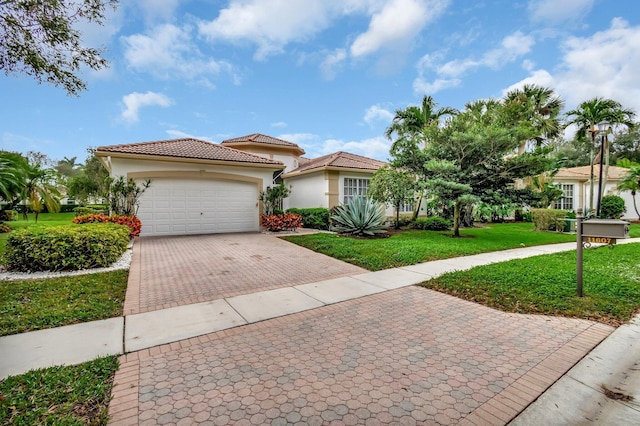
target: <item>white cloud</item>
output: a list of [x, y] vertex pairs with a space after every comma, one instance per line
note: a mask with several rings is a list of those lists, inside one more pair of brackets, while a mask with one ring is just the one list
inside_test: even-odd
[[[206, 58], [198, 49], [191, 36], [189, 27], [181, 28], [171, 24], [164, 24], [154, 28], [147, 34], [135, 34], [121, 39], [125, 47], [124, 56], [128, 66], [138, 71], [147, 72], [158, 78], [168, 79], [173, 78], [180, 78], [195, 79], [202, 76], [211, 75], [217, 75], [223, 72], [233, 73], [233, 67], [227, 62]], [[211, 84], [205, 78], [200, 81]]]
[[[460, 85], [461, 81], [458, 77], [471, 70], [483, 67], [498, 69], [506, 64], [514, 61], [530, 52], [535, 42], [534, 38], [518, 31], [505, 37], [501, 42], [499, 47], [487, 51], [478, 59], [470, 58], [456, 59], [441, 63], [442, 53], [424, 55], [417, 63], [418, 75], [413, 84], [414, 92], [419, 93], [428, 93], [433, 94], [442, 90]], [[435, 73], [436, 77], [431, 83], [426, 76], [432, 72]]]
[[533, 70], [530, 76], [508, 87], [501, 92], [504, 97], [507, 93], [516, 89], [522, 89], [526, 85], [535, 85], [554, 88], [556, 86], [556, 82], [554, 78], [550, 73], [545, 70]]
[[328, 139], [323, 142], [320, 149], [320, 155], [324, 155], [338, 151], [344, 151], [355, 154], [377, 159], [384, 161], [388, 160], [391, 142], [383, 136], [380, 136], [359, 141], [345, 141], [337, 139]]
[[640, 112], [640, 73], [636, 70], [640, 69], [640, 26], [631, 27], [626, 21], [620, 18], [616, 18], [611, 21], [610, 28], [587, 37], [570, 37], [562, 45], [564, 56], [556, 71], [536, 70], [522, 82], [535, 82], [553, 87], [566, 101], [566, 108], [573, 109], [580, 103], [597, 96], [616, 100], [626, 107]]
[[334, 79], [336, 74], [336, 70], [340, 65], [347, 57], [347, 53], [345, 49], [339, 48], [328, 54], [322, 62], [320, 66], [321, 71], [325, 79], [330, 80]]
[[372, 16], [368, 30], [357, 37], [350, 48], [351, 56], [358, 57], [368, 55], [384, 48], [406, 49], [406, 45], [410, 43], [422, 30], [427, 24], [441, 15], [449, 4], [449, 0], [391, 0], [385, 4], [383, 8]]
[[140, 119], [138, 115], [140, 108], [150, 106], [156, 106], [167, 107], [173, 104], [172, 100], [163, 94], [148, 91], [150, 92], [142, 93], [134, 92], [130, 94], [123, 96], [122, 101], [125, 107], [122, 112], [121, 117], [126, 121], [132, 123], [136, 122]]
[[365, 113], [364, 120], [367, 124], [371, 125], [378, 121], [383, 121], [389, 124], [393, 119], [394, 113], [383, 108], [378, 105], [372, 105], [367, 109]]
[[271, 127], [280, 128], [288, 127], [287, 126], [287, 124], [288, 123], [280, 121], [282, 122], [277, 122], [271, 123]]
[[170, 20], [175, 14], [175, 12], [179, 5], [179, 0], [138, 0], [134, 3], [142, 10], [146, 22], [149, 23], [159, 21], [161, 20], [166, 21]]
[[535, 22], [541, 22], [548, 25], [555, 25], [567, 21], [574, 21], [578, 20], [587, 14], [593, 7], [594, 0], [531, 0], [528, 6], [528, 10], [531, 15], [531, 20]]
[[227, 8], [221, 10], [217, 18], [211, 21], [201, 21], [198, 26], [200, 34], [206, 37], [211, 41], [224, 40], [234, 42], [247, 42], [259, 46], [253, 57], [258, 60], [264, 60], [270, 55], [282, 52], [284, 46], [291, 42], [298, 41], [303, 41], [328, 27], [332, 18], [339, 10], [339, 6], [333, 2], [327, 2], [323, 0], [310, 0], [293, 2], [286, 0], [232, 0]]

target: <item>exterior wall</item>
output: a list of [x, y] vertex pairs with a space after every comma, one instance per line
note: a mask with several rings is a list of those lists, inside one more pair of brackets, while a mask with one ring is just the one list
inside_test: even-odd
[[[578, 207], [584, 210], [588, 209], [590, 198], [590, 184], [587, 180], [582, 182], [575, 180], [557, 180], [553, 183], [560, 184], [574, 184], [574, 197], [573, 210], [577, 211]], [[618, 182], [608, 180], [605, 186], [604, 195], [618, 195], [624, 199], [626, 208], [626, 212], [621, 219], [638, 219], [633, 204], [633, 198], [630, 191], [618, 191], [617, 186]], [[596, 181], [594, 185], [594, 209], [596, 209], [598, 197], [598, 182]]]
[[313, 208], [320, 207], [329, 208], [328, 201], [328, 181], [325, 179], [323, 170], [316, 173], [303, 175], [292, 178], [285, 179], [285, 185], [291, 188], [291, 195], [284, 200], [285, 210], [292, 207], [299, 208]]
[[[371, 179], [373, 175], [373, 172], [366, 173], [348, 172], [339, 172], [339, 188], [338, 205], [343, 205], [345, 193], [344, 188], [344, 182], [345, 178], [366, 179]], [[385, 210], [385, 214], [389, 217], [394, 216], [395, 218], [395, 211], [393, 207], [387, 206]]]
[[293, 170], [298, 167], [298, 159], [299, 157], [289, 153], [285, 153], [281, 151], [262, 150], [251, 148], [242, 148], [241, 150], [245, 152], [253, 154], [261, 157], [283, 162], [286, 167], [284, 171], [285, 173]]
[[255, 167], [244, 167], [198, 163], [166, 161], [144, 160], [111, 157], [111, 177], [123, 176], [128, 177], [132, 172], [142, 179], [145, 173], [162, 172], [200, 172], [204, 175], [215, 173], [219, 177], [225, 174], [229, 180], [249, 180], [257, 182], [261, 181], [260, 190], [265, 190], [267, 186], [271, 184], [273, 173], [275, 169]]

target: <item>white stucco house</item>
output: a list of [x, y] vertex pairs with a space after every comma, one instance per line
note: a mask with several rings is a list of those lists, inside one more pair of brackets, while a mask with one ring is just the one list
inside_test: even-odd
[[188, 138], [97, 147], [96, 152], [112, 177], [122, 176], [140, 181], [151, 179], [153, 183], [142, 196], [138, 215], [143, 224], [141, 236], [172, 235], [258, 231], [261, 207], [258, 201], [260, 192], [281, 181], [291, 188], [291, 194], [284, 202], [284, 208], [334, 207], [347, 201], [356, 194], [366, 194], [369, 180], [375, 171], [386, 163], [381, 161], [344, 152], [338, 152], [314, 159], [303, 158], [305, 151], [295, 143], [260, 134], [252, 134], [223, 141], [219, 144]]
[[[590, 166], [580, 166], [582, 167], [566, 168], [560, 169], [553, 179], [553, 181], [563, 192], [563, 197], [556, 201], [552, 208], [577, 211], [578, 207], [587, 210], [590, 203]], [[626, 212], [622, 218], [625, 219], [638, 219], [633, 206], [633, 199], [630, 191], [618, 191], [617, 185], [627, 173], [629, 169], [613, 166], [609, 166], [609, 175], [605, 185], [604, 195], [618, 195], [624, 199], [626, 208]], [[594, 209], [596, 208], [598, 193], [598, 189], [599, 165], [594, 165]]]

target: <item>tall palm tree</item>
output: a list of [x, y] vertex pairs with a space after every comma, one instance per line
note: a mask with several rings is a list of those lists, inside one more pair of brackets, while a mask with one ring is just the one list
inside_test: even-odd
[[[594, 188], [594, 158], [596, 128], [597, 124], [605, 121], [609, 122], [612, 127], [625, 126], [629, 128], [633, 127], [633, 119], [636, 113], [631, 109], [626, 109], [618, 101], [596, 97], [589, 100], [582, 102], [576, 109], [565, 112], [568, 119], [567, 124], [573, 124], [577, 126], [576, 138], [585, 140], [589, 131], [592, 140], [590, 158], [590, 209], [593, 210]], [[601, 187], [603, 192], [608, 178], [609, 164], [609, 150], [606, 135], [603, 138], [604, 146], [601, 146], [601, 151], [605, 151], [605, 156], [606, 166]], [[601, 198], [602, 193], [598, 194]]]
[[45, 206], [49, 212], [58, 212], [60, 209], [60, 193], [55, 184], [55, 171], [52, 169], [45, 169], [38, 163], [29, 166], [27, 170], [25, 184], [23, 190], [23, 199], [26, 200], [29, 207], [35, 214], [35, 221], [37, 222], [39, 214]]
[[555, 94], [554, 89], [536, 85], [528, 84], [519, 89], [515, 89], [507, 93], [504, 98], [504, 104], [508, 114], [514, 119], [521, 123], [522, 135], [522, 140], [518, 150], [519, 155], [524, 154], [527, 142], [532, 141], [539, 146], [545, 141], [559, 135], [562, 129], [560, 121], [560, 113], [564, 105], [563, 100]]
[[424, 132], [430, 127], [439, 124], [441, 118], [446, 115], [454, 115], [458, 113], [456, 109], [449, 107], [436, 108], [437, 104], [431, 96], [424, 95], [420, 106], [408, 106], [407, 108], [396, 110], [392, 123], [385, 131], [385, 136], [391, 140], [394, 133], [397, 135], [398, 139], [405, 137], [409, 137], [417, 141], [421, 139], [425, 147], [427, 142]]
[[640, 165], [630, 166], [629, 172], [625, 176], [620, 182], [617, 187], [618, 191], [623, 191], [627, 190], [631, 193], [633, 201], [635, 211], [640, 220], [640, 213], [637, 206], [636, 201], [636, 195], [639, 190], [640, 192]]

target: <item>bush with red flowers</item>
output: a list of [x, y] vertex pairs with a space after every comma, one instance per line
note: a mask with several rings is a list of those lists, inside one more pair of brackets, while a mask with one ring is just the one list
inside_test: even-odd
[[75, 224], [88, 223], [113, 223], [127, 226], [130, 230], [130, 237], [133, 238], [140, 235], [142, 223], [137, 217], [133, 215], [129, 216], [121, 215], [90, 214], [78, 216], [71, 222]]
[[302, 216], [298, 214], [286, 213], [287, 214], [275, 215], [261, 215], [261, 226], [267, 230], [273, 232], [287, 230], [294, 230], [298, 228], [302, 227]]

